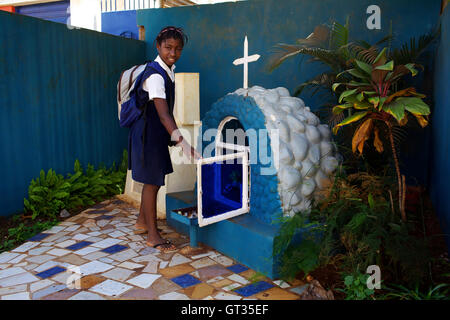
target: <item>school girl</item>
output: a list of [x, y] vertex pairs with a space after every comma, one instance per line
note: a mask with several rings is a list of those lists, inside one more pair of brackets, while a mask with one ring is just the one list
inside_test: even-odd
[[137, 99], [147, 104], [142, 116], [131, 127], [129, 137], [129, 167], [132, 171], [133, 180], [143, 184], [140, 211], [135, 228], [135, 233], [147, 233], [147, 244], [164, 252], [175, 251], [176, 247], [169, 241], [162, 238], [157, 227], [157, 216], [156, 203], [158, 190], [164, 185], [165, 175], [173, 172], [168, 146], [173, 145], [181, 146], [183, 152], [188, 158], [192, 157], [196, 159], [200, 157], [193, 147], [187, 142], [179, 132], [173, 116], [175, 93], [174, 72], [175, 64], [180, 57], [187, 38], [181, 28], [169, 26], [162, 29], [155, 40], [158, 53], [156, 59], [147, 65], [140, 83], [136, 83], [137, 87]]

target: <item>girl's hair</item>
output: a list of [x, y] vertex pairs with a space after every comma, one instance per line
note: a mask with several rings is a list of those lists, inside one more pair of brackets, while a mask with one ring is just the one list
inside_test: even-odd
[[179, 39], [184, 47], [185, 43], [187, 43], [188, 39], [184, 32], [182, 28], [178, 28], [173, 26], [167, 26], [160, 31], [155, 40], [159, 46], [160, 44], [161, 46], [162, 41], [173, 38], [174, 39]]

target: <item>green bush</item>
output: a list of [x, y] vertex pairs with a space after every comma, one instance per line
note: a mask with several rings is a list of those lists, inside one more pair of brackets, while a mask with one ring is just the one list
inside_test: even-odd
[[[392, 178], [386, 178], [360, 173], [347, 176], [339, 172], [336, 176], [327, 196], [321, 201], [315, 203], [308, 217], [304, 217], [300, 214], [284, 221], [276, 239], [275, 254], [282, 254], [282, 266], [280, 271], [283, 279], [292, 279], [301, 271], [306, 275], [319, 267], [334, 263], [339, 263], [339, 268], [342, 274], [351, 275], [365, 273], [368, 266], [377, 265], [381, 267], [383, 279], [389, 279], [394, 282], [413, 285], [422, 282], [427, 274], [429, 263], [431, 259], [427, 241], [412, 235], [415, 227], [415, 222], [412, 216], [407, 223], [403, 222], [398, 211], [394, 211], [394, 207], [389, 195], [389, 186], [392, 186]], [[298, 244], [292, 241], [296, 232], [303, 229], [302, 237], [303, 241]]]
[[124, 150], [121, 164], [117, 169], [115, 162], [109, 170], [102, 165], [96, 170], [90, 163], [84, 171], [80, 163], [77, 159], [74, 165], [74, 173], [69, 173], [65, 179], [61, 174], [56, 174], [54, 170], [50, 169], [47, 174], [41, 169], [40, 177], [32, 180], [28, 192], [28, 199], [24, 198], [24, 205], [25, 211], [32, 213], [32, 218], [41, 217], [54, 218], [63, 209], [72, 210], [92, 205], [116, 194], [123, 193], [125, 185], [128, 158], [127, 151]]
[[346, 295], [345, 300], [367, 300], [373, 296], [374, 290], [368, 288], [367, 283], [369, 276], [368, 274], [355, 274], [351, 275], [347, 275], [344, 277], [344, 281], [345, 289], [337, 289]]

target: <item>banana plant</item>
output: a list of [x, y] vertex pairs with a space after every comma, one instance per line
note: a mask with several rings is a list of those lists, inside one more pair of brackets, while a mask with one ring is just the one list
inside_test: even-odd
[[388, 138], [392, 151], [397, 177], [399, 189], [399, 207], [403, 222], [406, 221], [404, 201], [405, 183], [400, 171], [392, 129], [396, 126], [404, 126], [408, 121], [408, 116], [412, 115], [418, 122], [421, 127], [427, 126], [431, 108], [422, 100], [426, 96], [416, 92], [415, 88], [411, 87], [401, 90], [397, 90], [397, 83], [408, 74], [416, 76], [421, 65], [413, 63], [402, 65], [395, 65], [394, 60], [388, 61], [385, 47], [371, 64], [355, 59], [352, 63], [353, 67], [337, 75], [337, 78], [343, 81], [334, 83], [332, 88], [335, 92], [340, 86], [345, 86], [345, 90], [340, 95], [337, 105], [333, 109], [333, 114], [340, 114], [346, 111], [351, 114], [333, 128], [333, 133], [336, 134], [340, 128], [353, 123], [359, 123], [352, 139], [352, 151], [359, 154], [363, 153], [365, 143], [373, 136], [373, 145], [380, 154], [384, 151], [383, 143], [380, 137], [382, 126], [386, 127]]

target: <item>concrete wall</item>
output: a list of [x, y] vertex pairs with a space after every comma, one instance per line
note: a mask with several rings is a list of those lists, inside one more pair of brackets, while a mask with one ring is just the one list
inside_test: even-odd
[[[292, 59], [271, 74], [264, 70], [273, 51], [273, 46], [280, 42], [293, 43], [299, 38], [305, 38], [313, 31], [315, 26], [335, 20], [343, 24], [348, 16], [350, 17], [351, 38], [374, 42], [388, 34], [391, 21], [396, 38], [394, 44], [399, 45], [413, 36], [418, 36], [431, 30], [438, 20], [441, 1], [399, 0], [395, 1], [385, 0], [344, 0], [340, 1], [328, 0], [319, 1], [313, 0], [252, 0], [229, 3], [161, 9], [138, 10], [137, 15], [137, 25], [143, 25], [146, 31], [147, 59], [154, 59], [156, 52], [153, 42], [160, 29], [167, 25], [175, 25], [183, 27], [189, 37], [189, 41], [177, 66], [177, 72], [200, 72], [201, 118], [210, 109], [212, 104], [226, 94], [242, 86], [242, 66], [236, 67], [231, 63], [243, 55], [243, 45], [245, 34], [249, 37], [249, 54], [257, 53], [262, 56], [260, 60], [249, 65], [249, 85], [260, 85], [267, 88], [282, 86], [286, 87], [292, 92], [298, 84], [316, 75], [320, 69], [319, 65], [305, 63], [300, 66], [301, 58]], [[369, 16], [366, 12], [368, 5], [378, 5], [381, 9], [381, 30], [367, 30], [366, 21]], [[300, 97], [314, 110], [320, 105], [320, 101], [306, 94]]]
[[450, 8], [448, 5], [441, 18], [442, 26], [441, 40], [436, 57], [436, 67], [434, 87], [434, 95], [435, 105], [432, 111], [432, 118], [431, 122], [432, 132], [432, 141], [431, 180], [431, 193], [433, 204], [441, 222], [441, 226], [445, 234], [448, 248], [450, 248], [450, 198], [449, 194], [450, 170], [450, 94], [449, 86], [450, 80]]
[[128, 11], [112, 12], [108, 12], [102, 13], [102, 22], [101, 31], [106, 33], [119, 36], [122, 35], [135, 39], [139, 39], [139, 29], [137, 25], [136, 18], [136, 10], [130, 10]]
[[47, 170], [51, 168], [62, 175], [73, 171], [74, 160], [78, 158], [83, 165], [92, 164], [97, 167], [101, 162], [110, 167], [113, 162], [119, 163], [123, 150], [127, 148], [128, 130], [119, 127], [117, 118], [116, 85], [122, 70], [145, 60], [145, 47], [143, 43], [135, 40], [125, 39], [88, 30], [69, 30], [66, 25], [20, 15], [0, 12], [0, 95], [0, 148], [1, 152], [0, 165], [2, 169], [0, 189], [1, 201], [0, 215], [8, 215], [23, 210], [23, 199], [27, 194], [28, 186], [32, 179], [38, 176], [41, 169]]

